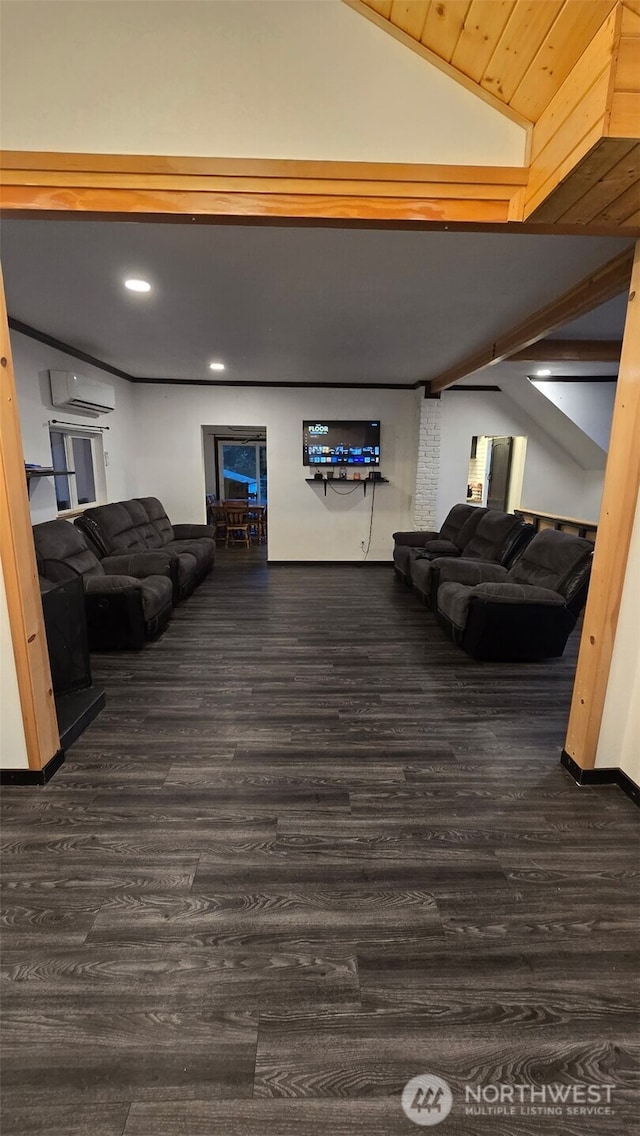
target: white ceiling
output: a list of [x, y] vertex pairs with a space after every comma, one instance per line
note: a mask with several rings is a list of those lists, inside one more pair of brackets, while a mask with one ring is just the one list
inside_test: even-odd
[[[66, 220], [5, 220], [0, 236], [8, 308], [10, 316], [136, 377], [190, 382], [410, 384], [429, 379], [556, 298], [631, 243], [622, 238], [545, 236], [507, 232], [435, 232], [426, 230], [273, 225], [112, 222]], [[558, 333], [563, 338], [621, 338], [625, 305], [624, 297]], [[135, 274], [152, 283], [151, 294], [139, 297], [124, 290], [122, 280]], [[610, 374], [601, 364], [564, 364], [555, 374]], [[497, 382], [501, 365], [479, 373], [483, 382]], [[225, 374], [216, 376], [207, 367], [212, 358], [225, 361]], [[533, 364], [517, 365], [531, 374]]]

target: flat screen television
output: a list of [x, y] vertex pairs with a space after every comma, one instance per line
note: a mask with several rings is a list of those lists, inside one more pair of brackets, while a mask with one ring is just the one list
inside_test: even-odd
[[330, 421], [318, 419], [303, 421], [303, 465], [312, 467], [341, 466], [356, 466], [377, 467], [380, 463], [380, 422], [360, 420], [344, 421]]

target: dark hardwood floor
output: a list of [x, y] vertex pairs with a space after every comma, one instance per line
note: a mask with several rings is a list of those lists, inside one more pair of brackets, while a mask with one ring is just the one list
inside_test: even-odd
[[[454, 1092], [453, 1110], [437, 1129], [445, 1136], [585, 1136], [626, 1136], [634, 1131], [638, 1063], [637, 964], [638, 903], [637, 810], [617, 787], [579, 789], [559, 765], [577, 645], [575, 636], [565, 658], [541, 664], [477, 664], [455, 648], [388, 567], [265, 567], [262, 550], [220, 550], [215, 573], [176, 613], [164, 636], [140, 653], [93, 656], [94, 677], [107, 691], [107, 708], [69, 751], [66, 762], [45, 789], [10, 787], [2, 793], [3, 899], [3, 1136], [394, 1136], [418, 1131], [399, 1106], [406, 1081], [423, 1072], [443, 1077]], [[609, 1085], [610, 1114], [598, 1112], [591, 1096], [575, 1114], [541, 1105], [543, 1086]], [[538, 1097], [496, 1117], [492, 1085], [538, 1088]], [[464, 1115], [467, 1084], [489, 1087], [484, 1114]]]

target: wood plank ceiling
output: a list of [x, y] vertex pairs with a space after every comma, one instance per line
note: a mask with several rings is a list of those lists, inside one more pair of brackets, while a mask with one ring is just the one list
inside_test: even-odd
[[[441, 0], [362, 0], [365, 6], [384, 18], [517, 114], [535, 123], [567, 77], [614, 6], [614, 0]], [[628, 6], [635, 9], [633, 0]]]
[[[523, 192], [519, 219], [563, 225], [613, 225], [638, 230], [640, 216], [640, 0], [509, 0], [344, 0], [351, 6], [506, 114], [532, 129], [527, 187]], [[514, 202], [511, 218], [518, 216], [518, 202]]]

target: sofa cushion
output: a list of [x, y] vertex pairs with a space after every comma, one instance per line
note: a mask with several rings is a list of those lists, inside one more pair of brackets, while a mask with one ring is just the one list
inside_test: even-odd
[[[162, 547], [166, 550], [170, 550], [180, 555], [186, 553], [195, 558], [198, 566], [197, 578], [200, 579], [209, 572], [213, 565], [215, 554], [215, 541], [212, 535], [192, 537], [185, 539], [177, 539], [170, 521], [160, 501], [153, 497], [136, 499], [137, 504], [143, 507], [147, 514], [150, 522], [159, 537], [163, 542]], [[205, 526], [197, 526], [196, 531], [200, 528]]]
[[150, 575], [166, 576], [172, 579], [172, 556], [161, 550], [147, 550], [140, 552], [114, 554], [104, 557], [101, 563], [107, 574], [118, 574], [143, 579]]
[[498, 510], [487, 510], [479, 520], [471, 540], [465, 545], [462, 551], [462, 556], [466, 558], [479, 559], [490, 561], [500, 561], [510, 537], [523, 528], [523, 522], [512, 514], [505, 513]]
[[181, 562], [186, 556], [198, 566], [196, 570], [198, 578], [202, 578], [212, 567], [215, 554], [215, 542], [210, 538], [201, 538], [194, 540], [173, 540], [163, 546], [163, 550], [171, 552], [178, 556]]
[[437, 602], [438, 610], [453, 624], [461, 630], [465, 627], [467, 619], [469, 605], [474, 589], [462, 584], [454, 582], [448, 582], [440, 585], [437, 594]]
[[486, 507], [474, 506], [467, 506], [469, 512], [462, 527], [453, 539], [459, 550], [463, 550], [470, 542], [474, 536], [481, 520], [489, 511]]
[[78, 524], [89, 537], [104, 554], [141, 551], [161, 546], [161, 542], [155, 530], [149, 521], [144, 510], [135, 507], [136, 502], [117, 502], [85, 510], [82, 517], [78, 519]]
[[104, 570], [97, 556], [88, 546], [83, 534], [71, 523], [61, 518], [33, 525], [33, 534], [37, 560], [40, 574], [53, 582], [60, 582], [76, 576], [97, 576], [104, 580]]
[[590, 541], [558, 530], [548, 529], [536, 534], [514, 566], [509, 570], [508, 582], [534, 585], [564, 593], [574, 574], [577, 567], [590, 558], [594, 546]]
[[161, 502], [155, 497], [136, 498], [132, 504], [136, 503], [143, 508], [147, 516], [148, 521], [159, 538], [162, 545], [165, 545], [174, 540], [174, 534], [172, 526]]
[[564, 597], [552, 589], [531, 585], [515, 584], [511, 582], [487, 582], [478, 585], [472, 589], [473, 596], [486, 601], [498, 601], [502, 603], [522, 604], [527, 603], [558, 605], [564, 605]]
[[497, 563], [461, 558], [454, 559], [449, 558], [433, 562], [432, 571], [437, 573], [441, 583], [450, 582], [457, 582], [470, 587], [487, 582], [500, 582], [507, 578], [507, 569]]
[[478, 511], [476, 506], [465, 504], [457, 504], [452, 507], [444, 521], [438, 536], [443, 539], [449, 540], [457, 543], [457, 537], [463, 528], [466, 522]]

